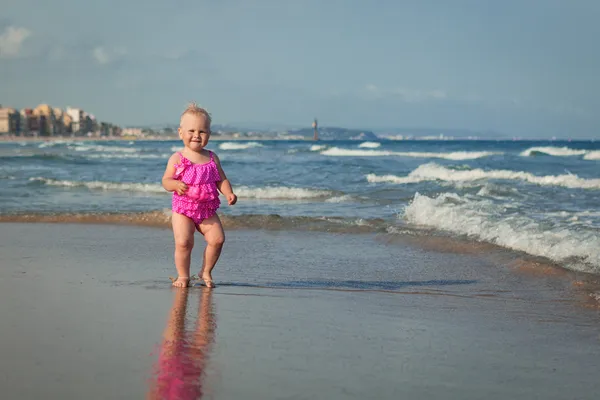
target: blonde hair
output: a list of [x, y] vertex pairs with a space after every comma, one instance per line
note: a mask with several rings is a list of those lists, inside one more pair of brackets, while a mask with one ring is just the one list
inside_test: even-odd
[[194, 102], [191, 102], [183, 112], [181, 115], [182, 119], [184, 115], [189, 114], [197, 116], [201, 116], [205, 117], [209, 125], [211, 124], [212, 119], [208, 111], [204, 108], [200, 107]]

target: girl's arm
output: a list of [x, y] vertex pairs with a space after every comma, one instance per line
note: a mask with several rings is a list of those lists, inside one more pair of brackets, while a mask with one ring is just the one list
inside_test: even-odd
[[179, 155], [175, 152], [169, 159], [164, 173], [162, 179], [162, 185], [164, 189], [170, 192], [176, 191], [180, 195], [184, 195], [188, 188], [186, 184], [180, 181], [173, 178], [175, 171], [175, 165], [179, 160]]
[[234, 193], [231, 184], [226, 176], [224, 171], [221, 166], [220, 160], [217, 155], [213, 152], [215, 162], [217, 166], [221, 180], [217, 183], [217, 187], [222, 194], [227, 198], [229, 205], [234, 205], [237, 201], [237, 197]]

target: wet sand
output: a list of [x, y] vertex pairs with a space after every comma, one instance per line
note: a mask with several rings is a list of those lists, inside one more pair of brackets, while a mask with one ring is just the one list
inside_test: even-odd
[[[213, 275], [218, 288], [194, 287], [183, 291], [171, 288], [168, 276], [173, 274], [171, 233], [165, 229], [112, 225], [0, 223], [0, 392], [3, 399], [209, 398], [214, 399], [387, 399], [410, 398], [442, 399], [597, 399], [600, 388], [596, 367], [600, 361], [600, 309], [588, 301], [578, 282], [586, 278], [493, 249], [463, 251], [393, 240], [372, 234], [336, 234], [323, 232], [228, 230], [226, 247]], [[199, 236], [193, 257], [198, 266], [202, 243]]]

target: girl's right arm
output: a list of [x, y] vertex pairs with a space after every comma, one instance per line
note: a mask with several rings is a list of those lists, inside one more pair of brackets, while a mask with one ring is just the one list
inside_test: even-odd
[[188, 188], [186, 184], [181, 181], [174, 179], [173, 177], [175, 173], [175, 165], [179, 160], [179, 156], [176, 152], [169, 158], [162, 180], [162, 185], [164, 189], [170, 192], [176, 191], [180, 195], [184, 195]]

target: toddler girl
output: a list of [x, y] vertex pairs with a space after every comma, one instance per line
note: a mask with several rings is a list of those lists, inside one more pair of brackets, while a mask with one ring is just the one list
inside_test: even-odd
[[173, 287], [188, 287], [190, 279], [190, 270], [191, 252], [194, 245], [194, 234], [197, 229], [204, 237], [207, 244], [204, 252], [202, 268], [199, 275], [208, 288], [214, 287], [211, 272], [219, 258], [225, 238], [222, 224], [216, 212], [220, 205], [219, 191], [224, 195], [229, 205], [234, 205], [237, 199], [216, 154], [205, 149], [210, 137], [211, 118], [206, 110], [192, 104], [182, 113], [178, 133], [184, 144], [183, 150], [175, 153], [170, 157], [162, 180], [163, 187], [169, 192], [173, 192], [172, 203], [172, 222], [175, 244], [175, 263], [178, 275], [177, 279], [173, 280]]

